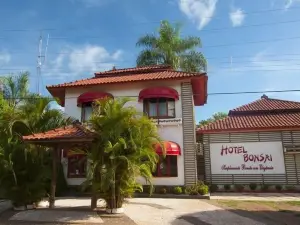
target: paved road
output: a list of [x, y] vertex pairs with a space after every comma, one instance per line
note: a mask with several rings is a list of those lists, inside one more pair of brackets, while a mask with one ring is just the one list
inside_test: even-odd
[[1, 200], [0, 201], [0, 214], [10, 208], [11, 208], [11, 203], [9, 201]]
[[263, 225], [264, 223], [247, 218], [228, 211], [200, 200], [192, 199], [160, 199], [142, 198], [138, 199], [129, 199], [125, 207], [125, 213], [135, 222], [139, 225], [165, 225], [169, 224], [176, 225], [189, 225], [193, 224], [202, 225], [250, 225]]

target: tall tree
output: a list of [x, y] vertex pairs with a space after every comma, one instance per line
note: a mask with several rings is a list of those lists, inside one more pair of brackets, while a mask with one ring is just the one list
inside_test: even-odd
[[198, 126], [204, 126], [208, 124], [216, 121], [222, 119], [226, 118], [228, 115], [227, 113], [223, 112], [218, 112], [216, 113], [215, 113], [209, 118], [205, 120], [202, 120], [200, 121]]
[[2, 77], [0, 81], [0, 82], [3, 86], [3, 95], [4, 97], [8, 102], [11, 106], [16, 107], [16, 105], [20, 103], [29, 92], [28, 85], [29, 87], [29, 73], [27, 72], [23, 72], [25, 73], [21, 73], [17, 76], [11, 75], [6, 77]]
[[49, 164], [49, 152], [46, 147], [28, 145], [22, 142], [21, 135], [28, 135], [37, 132], [43, 132], [49, 129], [53, 129], [66, 124], [71, 123], [69, 119], [64, 117], [61, 111], [49, 108], [49, 103], [51, 99], [30, 93], [28, 89], [28, 74], [22, 74], [17, 77], [10, 76], [3, 79], [4, 93], [0, 95], [0, 184], [0, 188], [3, 192], [5, 198], [10, 199], [16, 206], [30, 204], [45, 196], [50, 174], [51, 164]]
[[[115, 100], [109, 99], [105, 99], [96, 103], [92, 117], [90, 121], [91, 127], [95, 134], [95, 139], [93, 148], [88, 154], [90, 165], [88, 168], [88, 177], [84, 185], [92, 186], [92, 191], [98, 193], [106, 202], [108, 209], [121, 208], [125, 197], [129, 197], [137, 190], [142, 191], [142, 186], [137, 181], [137, 177], [143, 177], [151, 185], [152, 172], [155, 170], [158, 157], [154, 149], [154, 145], [161, 142], [158, 134], [156, 125], [150, 120], [137, 111], [134, 107], [124, 107], [129, 99], [121, 99]], [[96, 199], [92, 199], [91, 205], [94, 209]], [[94, 193], [94, 197], [98, 195]]]
[[176, 69], [180, 69], [187, 72], [199, 72], [206, 71], [206, 60], [202, 53], [197, 51], [197, 48], [201, 47], [201, 39], [197, 37], [190, 36], [185, 38], [181, 38], [181, 25], [177, 23], [173, 26], [167, 21], [162, 21], [157, 34], [148, 34], [140, 38], [139, 39], [136, 44], [139, 47], [144, 47], [145, 49], [140, 52], [137, 59], [137, 65], [140, 66], [163, 64], [169, 65]]

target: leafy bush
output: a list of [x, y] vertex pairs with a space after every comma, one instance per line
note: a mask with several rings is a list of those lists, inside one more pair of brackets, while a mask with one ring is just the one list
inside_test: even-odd
[[196, 190], [190, 190], [192, 191], [188, 194], [191, 195], [198, 195], [198, 191]]
[[203, 184], [204, 185], [200, 185], [198, 188], [198, 193], [201, 195], [205, 195], [209, 193], [209, 187], [207, 185]]
[[225, 190], [228, 191], [231, 189], [231, 185], [229, 184], [225, 184], [224, 187]]
[[209, 190], [210, 188], [210, 192], [214, 192], [218, 191], [219, 188], [217, 184], [211, 184]]
[[185, 193], [191, 195], [199, 194], [198, 193], [198, 189], [197, 185], [192, 185], [190, 186], [186, 186], [185, 189]]
[[239, 191], [243, 191], [245, 187], [244, 185], [240, 184], [236, 184], [234, 185], [235, 189], [235, 190]]
[[282, 185], [278, 185], [280, 184], [276, 185], [275, 184], [275, 188], [277, 191], [281, 191], [282, 189]]
[[167, 193], [167, 189], [165, 188], [161, 188], [159, 192], [161, 193], [159, 194], [166, 194]]
[[289, 191], [293, 191], [296, 190], [296, 187], [292, 185], [289, 185], [284, 188]]
[[263, 184], [261, 187], [262, 192], [263, 191], [267, 191], [270, 187], [271, 186], [267, 184]]
[[[206, 189], [202, 187], [205, 186], [207, 187], [207, 193], [208, 191], [208, 186], [203, 183], [205, 182], [201, 181], [197, 181], [197, 183], [193, 185], [185, 187], [185, 193], [191, 195], [197, 195], [199, 192], [199, 188], [202, 193], [203, 191], [203, 189]], [[204, 191], [205, 193], [205, 190]]]
[[253, 191], [257, 189], [257, 184], [255, 183], [250, 183], [249, 186], [249, 188]]
[[183, 192], [181, 187], [178, 186], [173, 188], [173, 193], [176, 194], [182, 194], [182, 192]]

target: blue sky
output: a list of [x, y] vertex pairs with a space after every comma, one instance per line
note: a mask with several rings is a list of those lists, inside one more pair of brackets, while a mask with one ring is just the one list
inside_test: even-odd
[[[166, 19], [172, 22], [179, 22], [183, 24], [182, 36], [192, 35], [201, 37], [203, 46], [200, 50], [207, 57], [209, 82], [208, 92], [266, 91], [290, 89], [299, 89], [300, 55], [300, 0], [188, 0], [54, 0], [50, 1], [42, 0], [23, 0], [0, 1], [0, 74], [4, 75], [10, 72], [18, 73], [21, 69], [30, 71], [31, 90], [36, 92], [36, 68], [37, 54], [39, 35], [43, 36], [44, 49], [48, 34], [50, 35], [47, 58], [42, 70], [42, 77], [40, 81], [41, 93], [47, 96], [46, 85], [59, 83], [91, 77], [92, 72], [110, 69], [114, 65], [118, 68], [134, 66], [136, 57], [140, 49], [135, 47], [136, 39], [144, 34], [154, 32], [159, 25], [160, 20]], [[263, 94], [250, 94], [246, 95], [210, 95], [205, 106], [196, 108], [196, 120], [209, 118], [214, 112], [226, 111], [259, 98]], [[300, 92], [267, 94], [271, 97], [300, 101]]]

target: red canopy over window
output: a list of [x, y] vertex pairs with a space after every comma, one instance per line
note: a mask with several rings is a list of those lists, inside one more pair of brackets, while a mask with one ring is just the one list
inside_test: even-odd
[[[163, 142], [166, 153], [166, 155], [181, 155], [181, 151], [180, 147], [177, 143], [169, 141], [165, 141]], [[164, 154], [163, 153], [162, 146], [158, 144], [156, 144], [155, 149], [156, 149], [156, 153], [160, 155]]]
[[100, 92], [87, 92], [82, 94], [78, 97], [77, 102], [78, 106], [79, 105], [83, 103], [92, 102], [98, 99], [101, 99], [106, 97], [113, 98], [113, 97], [110, 93]]
[[155, 88], [151, 88], [143, 89], [139, 94], [139, 101], [140, 101], [146, 98], [160, 98], [160, 97], [176, 99], [177, 100], [179, 99], [179, 95], [177, 91], [175, 89], [167, 87], [153, 87]]

